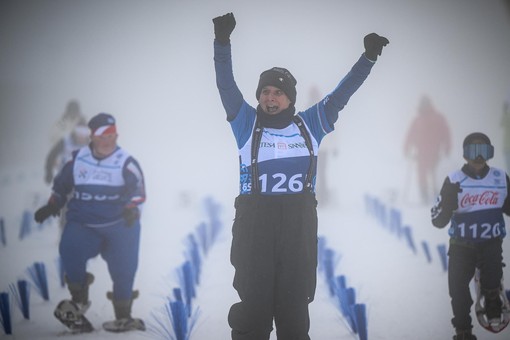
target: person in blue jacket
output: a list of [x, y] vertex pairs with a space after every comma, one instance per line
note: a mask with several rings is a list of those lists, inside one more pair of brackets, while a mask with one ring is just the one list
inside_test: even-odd
[[308, 304], [313, 301], [316, 287], [317, 245], [317, 203], [314, 192], [318, 148], [323, 137], [333, 131], [339, 112], [368, 76], [378, 56], [389, 40], [374, 33], [367, 35], [364, 40], [365, 52], [335, 89], [322, 100], [304, 111], [296, 112], [296, 80], [288, 69], [281, 67], [274, 67], [261, 73], [255, 93], [258, 104], [256, 108], [249, 105], [241, 93], [233, 77], [230, 37], [236, 23], [233, 13], [213, 18], [215, 36], [214, 45], [214, 59], [217, 87], [239, 150], [240, 193], [235, 202], [236, 213], [232, 229], [231, 262], [235, 270], [233, 285], [237, 291], [241, 301], [232, 305], [228, 317], [232, 339], [269, 339], [274, 320], [278, 339], [300, 340], [309, 339], [309, 319]]
[[[91, 143], [73, 152], [71, 160], [67, 162], [53, 180], [52, 193], [46, 205], [36, 211], [35, 220], [40, 223], [49, 217], [58, 215], [71, 193], [72, 195], [67, 204], [66, 222], [59, 246], [66, 282], [74, 305], [82, 316], [89, 307], [89, 286], [93, 280], [93, 275], [85, 271], [88, 260], [99, 255], [106, 261], [113, 284], [111, 297], [116, 318], [115, 329], [119, 331], [145, 328], [142, 321], [131, 317], [134, 279], [137, 268], [140, 236], [140, 218], [141, 206], [146, 199], [143, 173], [137, 161], [127, 152], [116, 144], [118, 136], [115, 119], [111, 114], [101, 113], [91, 118], [88, 124], [91, 132]], [[65, 315], [57, 307], [56, 316], [65, 324]], [[92, 331], [90, 327], [80, 331]]]

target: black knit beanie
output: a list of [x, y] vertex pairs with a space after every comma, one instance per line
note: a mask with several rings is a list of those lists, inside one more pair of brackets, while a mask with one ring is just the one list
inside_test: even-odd
[[296, 98], [296, 87], [297, 81], [293, 76], [287, 69], [278, 67], [274, 67], [261, 73], [258, 86], [256, 92], [256, 97], [259, 101], [261, 91], [264, 86], [274, 86], [278, 88], [284, 92], [292, 103], [295, 104]]
[[491, 142], [488, 136], [483, 133], [479, 132], [473, 132], [475, 133], [470, 133], [470, 134], [466, 136], [463, 142], [463, 147], [464, 147], [469, 144], [472, 144], [472, 141], [477, 140], [483, 140], [486, 144], [491, 145]]

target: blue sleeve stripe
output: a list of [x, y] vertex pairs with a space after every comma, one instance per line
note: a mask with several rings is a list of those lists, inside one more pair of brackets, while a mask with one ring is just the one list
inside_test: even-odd
[[334, 130], [334, 126], [330, 125], [330, 124], [327, 118], [326, 113], [324, 109], [324, 105], [320, 105], [320, 103], [317, 103], [317, 111], [320, 124], [322, 130], [324, 134], [328, 134]]

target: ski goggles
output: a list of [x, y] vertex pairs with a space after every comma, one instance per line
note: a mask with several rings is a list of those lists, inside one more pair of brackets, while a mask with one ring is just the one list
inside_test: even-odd
[[490, 159], [494, 156], [494, 148], [492, 145], [488, 144], [469, 144], [463, 147], [463, 154], [464, 158], [471, 160], [474, 160], [480, 156], [481, 157], [486, 161]]

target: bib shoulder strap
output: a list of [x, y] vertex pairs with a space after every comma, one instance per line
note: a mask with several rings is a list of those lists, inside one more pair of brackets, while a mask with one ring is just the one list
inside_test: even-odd
[[[258, 179], [259, 175], [258, 166], [257, 162], [263, 130], [263, 128], [259, 120], [257, 119], [253, 130], [251, 150], [251, 190], [252, 194], [260, 193], [260, 187]], [[298, 126], [301, 135], [304, 139], [310, 156], [310, 164], [304, 182], [304, 191], [308, 192], [312, 192], [313, 173], [316, 166], [316, 160], [310, 135], [304, 124], [302, 118], [296, 115], [293, 119], [293, 122]]]

